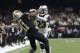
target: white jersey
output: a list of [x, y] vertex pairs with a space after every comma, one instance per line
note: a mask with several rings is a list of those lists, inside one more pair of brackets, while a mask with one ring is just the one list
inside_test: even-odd
[[37, 27], [40, 33], [44, 34], [45, 37], [49, 36], [48, 35], [48, 33], [51, 29], [49, 27], [50, 15], [48, 14], [44, 16], [40, 16], [38, 13], [37, 18]]
[[47, 28], [49, 25], [49, 18], [50, 16], [49, 15], [41, 16], [38, 14], [37, 16], [38, 28]]

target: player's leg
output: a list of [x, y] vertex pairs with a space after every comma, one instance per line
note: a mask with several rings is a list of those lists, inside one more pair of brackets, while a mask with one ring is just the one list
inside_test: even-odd
[[[41, 42], [40, 43], [40, 49], [41, 47], [40, 51], [41, 53], [45, 53], [45, 44]], [[46, 33], [44, 33], [45, 38], [48, 40], [48, 35], [47, 37]]]
[[40, 53], [45, 53], [45, 46], [41, 41], [40, 44]]
[[31, 48], [29, 53], [34, 53], [36, 50], [37, 49], [35, 40], [33, 39], [28, 40], [30, 41]]
[[46, 53], [50, 53], [49, 47], [49, 43], [48, 40], [43, 36], [45, 35], [43, 35], [39, 33], [38, 32], [38, 37], [36, 37], [37, 40], [43, 43], [46, 51]]
[[[33, 28], [29, 31], [31, 32], [26, 31], [32, 35], [32, 38], [29, 34], [28, 37], [29, 35], [32, 39], [34, 36], [34, 38], [43, 43], [44, 43], [46, 51], [46, 53], [50, 53], [49, 49], [49, 45], [48, 40], [43, 36], [45, 35], [41, 35], [43, 34], [39, 33], [37, 29]], [[32, 45], [34, 43], [33, 41]]]
[[32, 30], [28, 30], [26, 34], [30, 42], [31, 48], [29, 52], [30, 53], [34, 53], [36, 50], [37, 49], [35, 40], [34, 36], [36, 35], [32, 34]]
[[[43, 31], [45, 32], [43, 34], [44, 36], [47, 40], [48, 41], [49, 33], [47, 32], [49, 32], [48, 28], [45, 28]], [[41, 53], [45, 53], [45, 44], [41, 42], [40, 41], [40, 45], [41, 49], [40, 48], [41, 52]], [[48, 44], [49, 44], [50, 43], [48, 43]], [[50, 47], [49, 46], [49, 48], [50, 48]]]
[[[49, 48], [49, 44], [48, 40], [44, 37], [40, 37], [40, 39], [37, 39], [43, 43], [42, 46], [44, 46], [46, 51], [46, 53], [50, 53]], [[42, 49], [44, 49], [43, 47]], [[43, 36], [43, 35], [42, 34], [42, 36]], [[42, 40], [41, 41], [41, 39], [42, 39]]]

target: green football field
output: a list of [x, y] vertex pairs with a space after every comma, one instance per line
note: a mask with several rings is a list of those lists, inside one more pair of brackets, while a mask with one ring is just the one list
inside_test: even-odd
[[[80, 39], [78, 38], [66, 38], [62, 39], [49, 39], [49, 43], [51, 44], [49, 44], [51, 49], [51, 53], [80, 53]], [[7, 52], [10, 53], [29, 53], [30, 46], [27, 46], [13, 51]], [[38, 48], [37, 46], [37, 51], [34, 53], [40, 53], [40, 48], [38, 42], [37, 44]]]

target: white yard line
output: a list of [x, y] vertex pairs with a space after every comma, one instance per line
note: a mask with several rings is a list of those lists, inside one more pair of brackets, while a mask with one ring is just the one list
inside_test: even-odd
[[26, 46], [30, 44], [29, 41], [26, 41], [26, 44], [15, 45], [15, 44], [12, 46], [6, 46], [2, 48], [1, 46], [0, 48], [0, 53], [5, 53], [10, 51], [15, 50], [22, 47]]

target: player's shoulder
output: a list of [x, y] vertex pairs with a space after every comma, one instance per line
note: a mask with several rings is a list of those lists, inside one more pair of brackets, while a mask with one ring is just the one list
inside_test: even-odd
[[48, 14], [46, 14], [45, 17], [50, 17], [50, 15]]
[[47, 19], [51, 18], [52, 17], [48, 14], [46, 14], [45, 17]]

